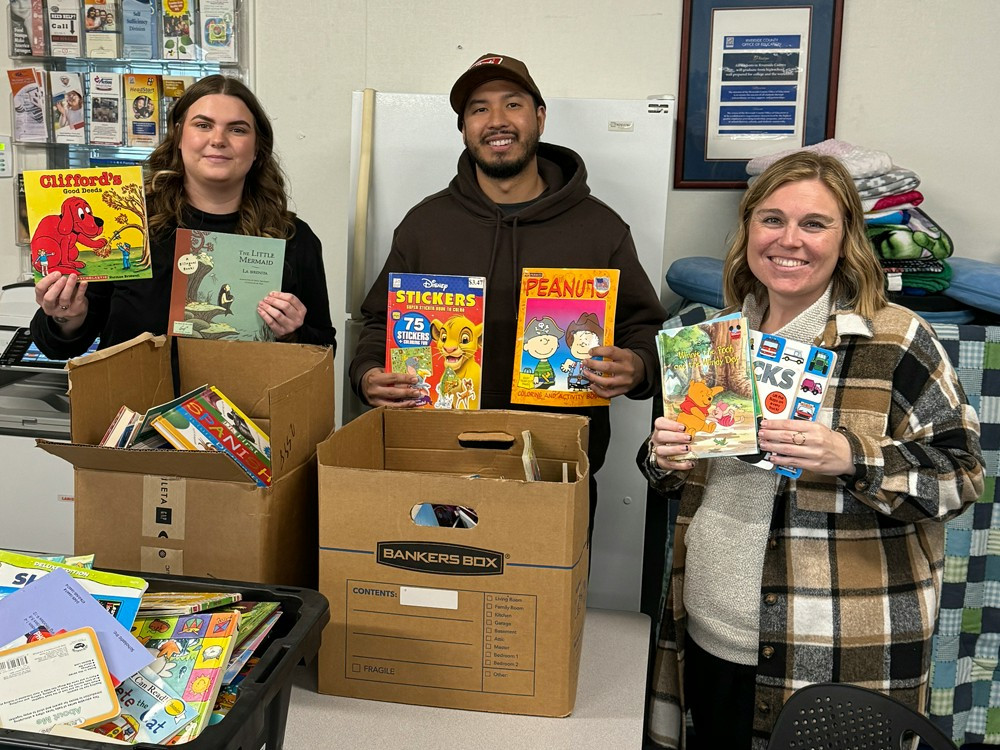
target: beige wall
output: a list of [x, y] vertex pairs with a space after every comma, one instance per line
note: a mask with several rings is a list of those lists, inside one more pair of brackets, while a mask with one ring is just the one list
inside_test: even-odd
[[[276, 123], [278, 149], [290, 179], [294, 204], [324, 242], [335, 325], [344, 319], [350, 92], [365, 86], [387, 91], [446, 92], [457, 75], [483, 51], [504, 52], [525, 59], [546, 96], [640, 98], [652, 94], [676, 94], [679, 66], [681, 0], [515, 0], [500, 6], [453, 0], [294, 0], [256, 0], [256, 88]], [[994, 0], [846, 0], [837, 134], [840, 138], [889, 152], [898, 164], [914, 169], [922, 178], [927, 210], [953, 236], [957, 254], [1000, 263], [1000, 243], [995, 226], [996, 167], [1000, 164], [1000, 143], [991, 126], [1000, 118], [1000, 17]], [[721, 255], [739, 196], [738, 191], [671, 191], [668, 207], [667, 251], [673, 255]], [[12, 180], [0, 181], [0, 282], [12, 281], [23, 266], [12, 240]], [[10, 132], [9, 96], [0, 97], [0, 131]], [[427, 185], [428, 194], [443, 186]]]

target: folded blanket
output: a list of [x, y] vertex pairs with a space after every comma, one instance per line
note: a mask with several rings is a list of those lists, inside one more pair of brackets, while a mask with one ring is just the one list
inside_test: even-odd
[[909, 213], [906, 211], [890, 211], [888, 212], [882, 212], [878, 214], [865, 214], [864, 218], [866, 225], [893, 224], [906, 224], [909, 219]]
[[914, 171], [904, 168], [895, 166], [889, 170], [878, 175], [854, 179], [855, 185], [862, 200], [900, 194], [916, 190], [920, 183], [920, 178]]
[[900, 207], [906, 204], [916, 206], [923, 202], [924, 197], [920, 191], [913, 190], [904, 193], [863, 200], [862, 205], [865, 212], [877, 211], [896, 207]]
[[891, 272], [886, 272], [887, 282], [887, 287], [890, 292], [899, 291], [909, 295], [922, 295], [940, 292], [949, 287], [952, 275], [952, 270], [945, 261], [939, 261], [942, 267], [940, 271], [935, 273]]
[[930, 258], [908, 259], [888, 259], [880, 258], [879, 262], [882, 268], [885, 273], [892, 273], [907, 274], [916, 273], [935, 274], [944, 273], [946, 268], [946, 261]]
[[759, 174], [776, 161], [792, 153], [803, 150], [839, 158], [853, 178], [861, 178], [878, 175], [888, 171], [893, 167], [891, 157], [885, 152], [862, 147], [836, 139], [829, 139], [819, 143], [801, 148], [791, 149], [751, 159], [746, 166], [747, 173], [753, 176]]
[[909, 211], [909, 221], [905, 224], [866, 225], [866, 232], [878, 257], [886, 259], [915, 259], [924, 257], [942, 259], [949, 257], [953, 251], [952, 239], [924, 212], [915, 208]]

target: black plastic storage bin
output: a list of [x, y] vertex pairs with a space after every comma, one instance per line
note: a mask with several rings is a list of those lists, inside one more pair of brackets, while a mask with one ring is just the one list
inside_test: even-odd
[[[270, 642], [257, 665], [241, 683], [239, 696], [232, 709], [220, 723], [208, 727], [193, 741], [177, 746], [197, 750], [262, 750], [278, 750], [282, 748], [291, 692], [294, 668], [302, 661], [311, 662], [318, 653], [322, 631], [329, 620], [329, 606], [325, 597], [317, 591], [301, 588], [178, 576], [168, 576], [128, 571], [114, 571], [142, 577], [149, 582], [148, 591], [239, 591], [247, 601], [280, 601], [282, 613], [270, 634]], [[107, 750], [110, 746], [99, 741], [79, 740], [0, 728], [0, 748], [12, 748], [72, 750]], [[131, 747], [151, 749], [164, 746], [139, 742]]]

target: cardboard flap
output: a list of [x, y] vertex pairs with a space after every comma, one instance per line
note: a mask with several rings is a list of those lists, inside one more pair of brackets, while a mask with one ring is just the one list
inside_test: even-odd
[[65, 460], [77, 468], [104, 471], [111, 471], [154, 476], [169, 476], [243, 483], [254, 487], [254, 482], [226, 455], [214, 452], [157, 450], [123, 450], [71, 443], [56, 442], [38, 439], [36, 445], [47, 452]]
[[317, 445], [329, 436], [335, 425], [335, 383], [333, 349], [316, 346], [296, 346], [303, 358], [302, 369], [295, 375], [271, 387], [267, 392], [272, 441], [272, 468], [275, 476], [279, 476], [313, 458]]
[[[123, 403], [136, 411], [143, 411], [156, 404], [173, 399], [173, 391], [170, 367], [170, 351], [164, 336], [156, 336], [146, 333], [128, 341], [71, 361], [68, 366], [70, 387], [71, 433], [73, 442], [83, 444], [97, 444]], [[114, 366], [108, 366], [105, 361], [114, 357]]]

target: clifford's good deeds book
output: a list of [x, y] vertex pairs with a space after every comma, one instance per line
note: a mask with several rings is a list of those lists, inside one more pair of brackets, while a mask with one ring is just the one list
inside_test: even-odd
[[176, 235], [175, 256], [167, 332], [171, 335], [210, 339], [274, 341], [274, 334], [257, 312], [258, 303], [272, 291], [280, 291], [286, 240], [178, 228]]
[[388, 283], [385, 368], [387, 372], [404, 373], [416, 377], [418, 381], [412, 387], [419, 406], [425, 408], [452, 409], [479, 409], [481, 405], [481, 376], [484, 330], [485, 278], [426, 274], [390, 273]]
[[[836, 354], [830, 350], [802, 343], [773, 334], [767, 334], [750, 330], [752, 358], [759, 413], [763, 419], [794, 419], [812, 421], [816, 419], [834, 369]], [[776, 472], [796, 479], [803, 471], [799, 468], [775, 467], [766, 457], [754, 465], [767, 469], [773, 468]]]
[[592, 393], [583, 362], [594, 347], [613, 345], [619, 269], [555, 268], [524, 268], [522, 272], [511, 393], [512, 403], [568, 407], [607, 405], [609, 401]]
[[35, 282], [54, 271], [79, 275], [81, 281], [128, 281], [152, 278], [152, 270], [141, 167], [93, 168], [30, 170], [23, 173], [30, 234], [31, 264]]
[[662, 330], [657, 334], [657, 346], [660, 363], [664, 415], [684, 425], [686, 432], [691, 436], [690, 455], [684, 458], [708, 458], [726, 456], [752, 455], [758, 453], [754, 399], [754, 384], [750, 356], [750, 337], [746, 319], [736, 315], [678, 328]]

